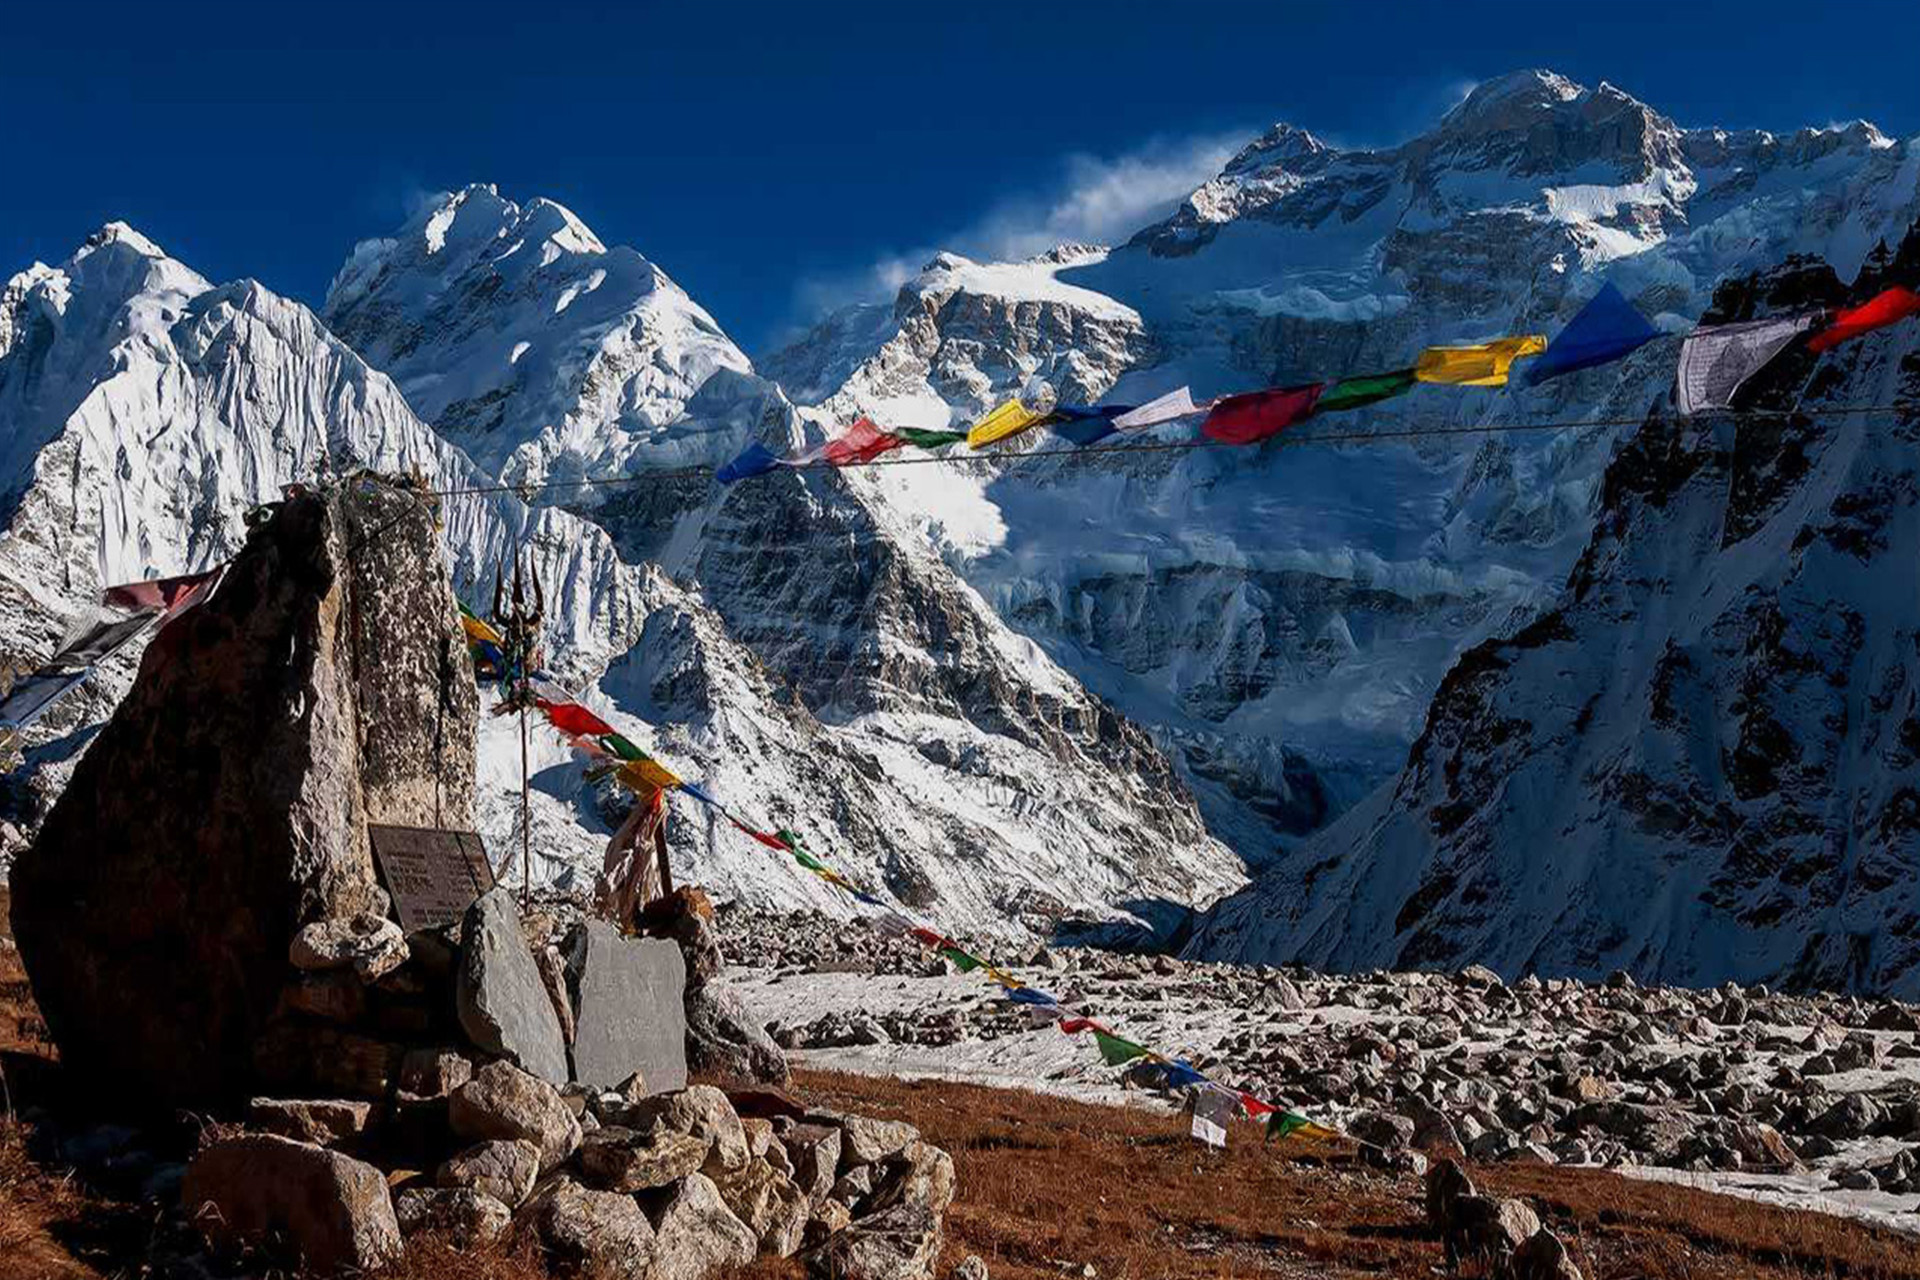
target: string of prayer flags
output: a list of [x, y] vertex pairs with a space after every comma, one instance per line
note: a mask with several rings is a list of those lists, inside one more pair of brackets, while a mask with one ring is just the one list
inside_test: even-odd
[[716, 480], [723, 485], [731, 485], [739, 481], [766, 474], [778, 468], [783, 460], [761, 443], [756, 442], [751, 444], [738, 456], [720, 468], [716, 473]]
[[1524, 380], [1531, 386], [1568, 373], [1618, 360], [1659, 336], [1657, 331], [1609, 280], [1549, 344], [1543, 354], [1528, 365]]
[[1733, 324], [1696, 328], [1683, 341], [1676, 369], [1676, 404], [1681, 415], [1728, 409], [1739, 388], [1814, 324], [1815, 314], [1808, 313]]
[[1545, 336], [1535, 334], [1507, 337], [1484, 343], [1462, 346], [1440, 346], [1427, 348], [1416, 360], [1415, 377], [1421, 382], [1474, 387], [1499, 387], [1507, 384], [1511, 367], [1516, 360], [1540, 354], [1548, 346]]
[[1386, 373], [1344, 378], [1330, 385], [1322, 392], [1315, 406], [1317, 413], [1323, 413], [1353, 410], [1405, 394], [1418, 383], [1413, 367]]
[[1040, 423], [1047, 416], [1030, 408], [1018, 398], [1001, 404], [971, 427], [966, 436], [968, 447], [978, 449], [1020, 433]]
[[1121, 431], [1142, 429], [1195, 414], [1204, 406], [1196, 405], [1191, 396], [1190, 388], [1183, 386], [1134, 409], [1116, 416], [1114, 426]]
[[1311, 416], [1324, 384], [1315, 384], [1263, 391], [1227, 397], [1214, 403], [1201, 427], [1202, 433], [1209, 438], [1228, 444], [1241, 445], [1258, 443]]
[[1895, 286], [1885, 290], [1861, 306], [1839, 311], [1830, 326], [1812, 338], [1807, 345], [1809, 351], [1822, 352], [1873, 330], [1893, 324], [1903, 319], [1920, 314], [1920, 293]]
[[962, 430], [946, 430], [900, 427], [891, 432], [905, 444], [921, 449], [932, 450], [942, 448], [952, 444], [966, 442], [969, 433]]
[[1008, 1001], [1024, 1010], [1035, 1028], [1052, 1022], [1068, 1035], [1091, 1030], [1103, 1061], [1114, 1066], [1143, 1059], [1156, 1065], [1168, 1087], [1197, 1086], [1195, 1134], [1210, 1142], [1224, 1143], [1227, 1121], [1242, 1104], [1252, 1116], [1277, 1110], [1244, 1093], [1217, 1085], [1185, 1061], [1175, 1061], [1119, 1035], [1093, 1019], [1078, 1015], [1049, 993], [1024, 985], [1018, 977], [967, 951], [952, 938], [917, 923], [881, 902], [806, 850], [798, 833], [784, 827], [771, 835], [743, 821], [697, 784], [687, 783], [558, 690], [536, 677], [527, 681], [548, 721], [584, 750], [617, 754], [625, 761], [617, 773], [623, 783], [658, 802], [665, 791], [675, 787], [724, 816], [737, 829], [763, 845], [790, 855], [798, 865], [860, 902], [878, 909], [877, 927], [895, 935], [908, 935], [964, 972], [980, 971], [1003, 990]]

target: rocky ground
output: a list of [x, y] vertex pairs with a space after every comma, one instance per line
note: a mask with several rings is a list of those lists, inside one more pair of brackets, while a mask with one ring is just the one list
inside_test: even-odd
[[[1012, 959], [1024, 979], [1080, 1004], [1122, 1033], [1386, 1148], [1461, 1152], [1476, 1163], [1600, 1167], [1920, 1230], [1920, 1018], [1908, 1004], [1732, 987], [1709, 991], [1641, 987], [1622, 974], [1600, 984], [1529, 978], [1508, 986], [1489, 971], [1328, 975], [1045, 948]], [[718, 919], [728, 952], [745, 968], [740, 993], [800, 1063], [855, 1071], [979, 1080], [1104, 1101], [1159, 1102], [1124, 1071], [1104, 1066], [1087, 1041], [1033, 1026], [987, 984], [880, 932], [800, 914], [773, 916], [723, 910]]]

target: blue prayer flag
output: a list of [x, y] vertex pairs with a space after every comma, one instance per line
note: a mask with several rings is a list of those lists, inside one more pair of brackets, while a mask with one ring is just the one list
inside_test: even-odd
[[1050, 994], [1033, 988], [1022, 987], [1006, 989], [1007, 998], [1016, 1003], [1028, 1005], [1057, 1005], [1058, 1001]]
[[1131, 410], [1131, 406], [1103, 406], [1096, 408], [1077, 406], [1058, 406], [1048, 418], [1047, 425], [1057, 434], [1079, 447], [1086, 447], [1116, 433], [1118, 429], [1112, 424], [1114, 418]]
[[1530, 386], [1581, 369], [1619, 360], [1660, 334], [1609, 281], [1551, 342], [1544, 353], [1527, 364], [1524, 379]]
[[730, 485], [738, 481], [767, 473], [777, 468], [782, 460], [758, 442], [752, 444], [736, 458], [716, 471], [716, 478], [722, 485]]
[[1184, 1061], [1179, 1061], [1166, 1067], [1166, 1080], [1168, 1087], [1178, 1087], [1195, 1084], [1205, 1083], [1207, 1078]]

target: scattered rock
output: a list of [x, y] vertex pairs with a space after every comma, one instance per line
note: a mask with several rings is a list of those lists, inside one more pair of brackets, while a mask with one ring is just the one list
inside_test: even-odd
[[384, 1176], [375, 1167], [322, 1147], [272, 1135], [245, 1135], [211, 1145], [190, 1163], [181, 1191], [181, 1202], [188, 1216], [216, 1249], [229, 1250], [242, 1245], [267, 1245], [282, 1238], [306, 1265], [322, 1275], [376, 1269], [396, 1257], [401, 1247], [399, 1227]]
[[559, 1270], [591, 1278], [637, 1277], [646, 1274], [649, 1263], [656, 1258], [657, 1236], [645, 1213], [631, 1195], [591, 1190], [561, 1175], [541, 1186], [516, 1217], [535, 1237]]
[[468, 1188], [502, 1202], [510, 1209], [517, 1208], [530, 1196], [540, 1170], [541, 1152], [534, 1143], [523, 1138], [484, 1141], [443, 1162], [435, 1173], [434, 1183], [441, 1188]]
[[408, 1236], [424, 1229], [441, 1233], [457, 1248], [468, 1248], [493, 1242], [505, 1234], [511, 1224], [511, 1212], [508, 1205], [489, 1195], [468, 1187], [409, 1187], [401, 1192], [393, 1204], [400, 1230]]
[[399, 1086], [402, 1091], [421, 1097], [439, 1097], [448, 1095], [472, 1078], [473, 1064], [468, 1058], [453, 1049], [415, 1049], [405, 1054], [400, 1067]]
[[886, 1121], [862, 1116], [844, 1116], [838, 1120], [843, 1136], [841, 1166], [843, 1170], [858, 1166], [875, 1164], [899, 1152], [919, 1138], [918, 1130], [906, 1122]]
[[493, 1062], [480, 1069], [468, 1083], [455, 1090], [450, 1098], [449, 1121], [454, 1133], [473, 1142], [488, 1139], [523, 1139], [532, 1143], [540, 1154], [540, 1168], [549, 1170], [570, 1155], [581, 1144], [582, 1124], [550, 1084], [506, 1062]]
[[807, 1271], [811, 1280], [931, 1280], [943, 1241], [942, 1224], [937, 1217], [919, 1206], [904, 1205], [858, 1220], [833, 1233], [806, 1255]]
[[311, 973], [350, 968], [365, 982], [372, 982], [399, 967], [409, 957], [408, 945], [397, 923], [366, 911], [346, 917], [315, 921], [299, 929], [289, 946], [289, 961], [297, 968]]
[[587, 1136], [579, 1152], [583, 1177], [589, 1185], [610, 1191], [631, 1192], [664, 1187], [700, 1170], [708, 1155], [710, 1140], [665, 1130], [647, 1137], [625, 1128], [605, 1127]]
[[248, 1104], [247, 1119], [250, 1127], [276, 1135], [325, 1146], [356, 1137], [365, 1131], [372, 1113], [372, 1103], [359, 1100], [288, 1100], [255, 1098]]
[[656, 1235], [655, 1276], [658, 1280], [700, 1280], [716, 1271], [741, 1266], [754, 1259], [758, 1239], [727, 1207], [714, 1183], [701, 1173], [695, 1173], [663, 1196], [657, 1208], [650, 1210]]

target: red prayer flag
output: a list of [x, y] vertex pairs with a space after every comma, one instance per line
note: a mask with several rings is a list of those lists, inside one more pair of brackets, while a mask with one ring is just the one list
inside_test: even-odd
[[1243, 1091], [1238, 1095], [1250, 1118], [1257, 1119], [1264, 1115], [1273, 1113], [1277, 1108], [1260, 1100], [1252, 1094]]
[[852, 424], [844, 434], [825, 445], [822, 456], [830, 464], [839, 466], [869, 462], [905, 443], [899, 437], [882, 430], [868, 418], [862, 417]]
[[1831, 326], [1811, 339], [1807, 344], [1809, 351], [1820, 352], [1862, 335], [1874, 329], [1886, 326], [1920, 313], [1920, 294], [1904, 288], [1894, 287], [1886, 290], [1859, 307], [1840, 310]]
[[596, 736], [612, 734], [616, 731], [586, 708], [574, 702], [555, 702], [536, 699], [536, 704], [545, 714], [554, 727], [563, 733], [575, 736]]
[[1315, 384], [1230, 396], [1216, 402], [1202, 425], [1203, 435], [1230, 445], [1251, 444], [1270, 437], [1311, 415], [1325, 384]]
[[932, 949], [938, 949], [952, 945], [945, 937], [933, 931], [920, 927], [913, 927], [910, 931], [913, 937], [924, 945]]
[[1106, 1027], [1095, 1020], [1088, 1018], [1075, 1018], [1061, 1020], [1058, 1025], [1063, 1033], [1074, 1034], [1089, 1030], [1093, 1030], [1111, 1034]]
[[197, 592], [209, 584], [224, 571], [224, 565], [204, 573], [111, 586], [102, 593], [102, 604], [129, 611], [156, 609], [171, 612], [190, 602]]

